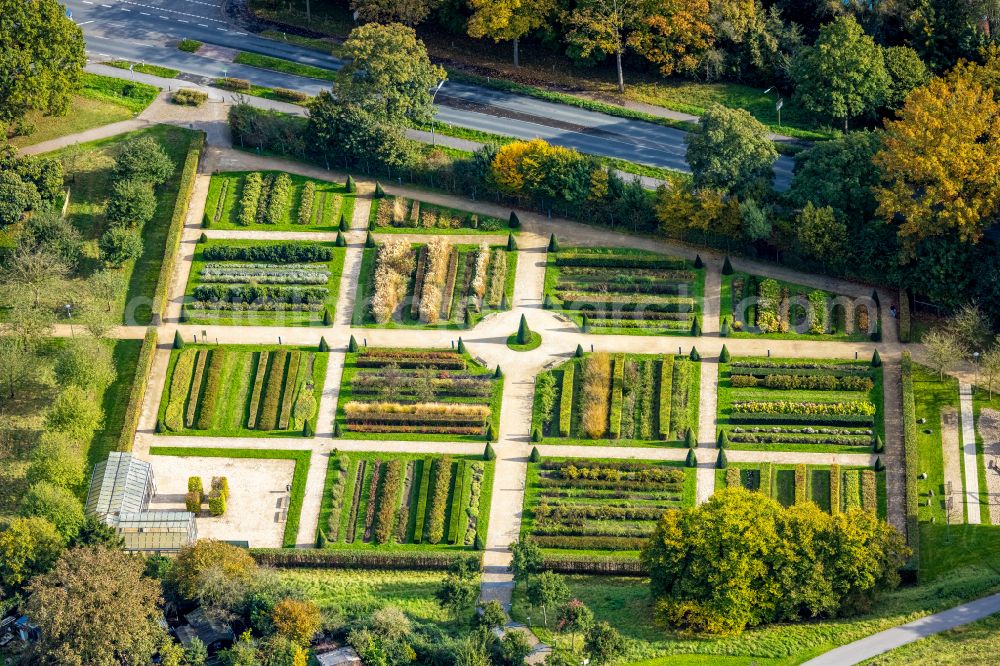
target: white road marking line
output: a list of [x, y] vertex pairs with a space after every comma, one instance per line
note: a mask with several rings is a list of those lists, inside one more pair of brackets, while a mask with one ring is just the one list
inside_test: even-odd
[[163, 16], [162, 15], [158, 17], [165, 20], [169, 20], [169, 17]]
[[122, 4], [146, 8], [156, 8], [161, 11], [165, 11], [172, 14], [177, 14], [203, 20], [205, 20], [217, 23], [225, 23], [225, 21], [209, 17], [170, 9], [162, 7], [155, 7], [140, 2], [136, 2], [129, 0], [121, 0]]
[[203, 24], [196, 24], [200, 27], [207, 28], [210, 26]]
[[151, 15], [147, 12], [141, 12], [139, 13], [146, 16], [150, 16]]
[[120, 8], [120, 11], [127, 12], [131, 12], [131, 10], [124, 8]]
[[185, 23], [185, 24], [189, 23], [188, 21], [181, 19], [177, 19], [178, 22]]
[[77, 24], [80, 25], [80, 26], [95, 22], [92, 20], [90, 20]]
[[216, 29], [220, 31], [227, 32], [226, 29], [220, 27], [216, 27]]
[[94, 3], [89, 0], [82, 0], [83, 4], [94, 5], [92, 4]]
[[99, 6], [106, 8], [111, 8], [112, 6], [108, 4], [103, 4], [103, 3]]

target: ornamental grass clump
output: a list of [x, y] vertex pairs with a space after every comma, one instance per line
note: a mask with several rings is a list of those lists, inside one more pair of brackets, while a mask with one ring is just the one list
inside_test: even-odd
[[388, 322], [406, 295], [410, 276], [414, 267], [414, 257], [409, 243], [402, 239], [389, 239], [380, 245], [377, 250], [374, 280], [374, 293], [371, 305], [372, 314], [377, 323], [384, 324]]
[[452, 251], [451, 243], [446, 239], [439, 236], [428, 241], [426, 255], [426, 267], [422, 285], [422, 292], [419, 296], [419, 316], [421, 321], [428, 324], [434, 324], [439, 321], [442, 300], [445, 295], [442, 290]]
[[609, 394], [611, 374], [611, 356], [605, 352], [599, 352], [592, 355], [583, 361], [582, 402], [583, 406], [582, 423], [584, 432], [591, 440], [601, 437], [608, 431], [609, 405]]

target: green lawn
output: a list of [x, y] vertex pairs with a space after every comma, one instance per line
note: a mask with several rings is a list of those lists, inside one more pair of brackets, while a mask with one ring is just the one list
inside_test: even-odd
[[[714, 638], [693, 638], [676, 635], [656, 624], [646, 581], [641, 579], [589, 576], [570, 576], [566, 578], [573, 595], [588, 605], [594, 612], [596, 620], [608, 622], [622, 633], [627, 643], [626, 663], [640, 662], [649, 666], [676, 666], [690, 664], [752, 664], [778, 666], [797, 664], [835, 647], [1000, 589], [1000, 573], [981, 566], [969, 566], [950, 572], [930, 584], [901, 588], [883, 595], [869, 614], [858, 617], [784, 624], [749, 630], [736, 637]], [[527, 621], [529, 615], [534, 630], [541, 640], [569, 647], [570, 636], [556, 634], [552, 629], [554, 623], [550, 613], [548, 631], [543, 625], [541, 608], [531, 608], [526, 599], [523, 586], [518, 586], [515, 593], [512, 616], [517, 620]]]
[[307, 450], [281, 450], [181, 447], [172, 447], [152, 446], [149, 451], [150, 455], [156, 455], [180, 457], [209, 457], [243, 459], [270, 459], [293, 460], [295, 464], [286, 522], [283, 537], [283, 547], [294, 547], [296, 543], [310, 462], [311, 452]]
[[[730, 329], [726, 336], [736, 338], [755, 338], [785, 340], [871, 341], [871, 334], [857, 325], [857, 321], [840, 323], [835, 321], [842, 307], [836, 299], [845, 299], [851, 303], [856, 303], [858, 299], [847, 297], [802, 285], [776, 280], [781, 291], [787, 294], [790, 312], [784, 323], [788, 330], [763, 333], [756, 327], [757, 292], [750, 289], [750, 281], [757, 284], [770, 277], [739, 273], [722, 276], [720, 310], [721, 318], [729, 321]], [[810, 333], [810, 322], [805, 313], [807, 296], [815, 292], [822, 293], [827, 304], [832, 303], [833, 312], [830, 316], [824, 333]], [[864, 303], [870, 310], [869, 322], [877, 326], [879, 310], [873, 303]], [[739, 298], [736, 288], [737, 284], [743, 284], [743, 297]]]
[[158, 77], [171, 79], [177, 77], [180, 71], [175, 69], [150, 64], [140, 63], [136, 63], [126, 60], [115, 60], [103, 63], [110, 66], [125, 70], [129, 70], [131, 68], [136, 72]]
[[72, 96], [68, 113], [62, 116], [47, 116], [40, 112], [30, 112], [25, 119], [36, 128], [30, 135], [13, 137], [10, 142], [14, 147], [21, 148], [131, 118], [146, 108], [155, 98], [158, 92], [157, 88], [141, 83], [134, 83], [94, 74], [84, 73], [81, 82], [81, 89]]
[[335, 80], [337, 73], [331, 70], [255, 53], [240, 52], [233, 62], [241, 64], [288, 74], [319, 79], [329, 81]]
[[[288, 411], [284, 403], [296, 405], [312, 391], [313, 411], [308, 420], [315, 429], [329, 354], [316, 351], [316, 347], [287, 345], [199, 345], [185, 345], [185, 350], [172, 350], [158, 413], [158, 421], [164, 434], [201, 436], [303, 437], [303, 428], [293, 411], [287, 429], [266, 426], [263, 420], [268, 389], [273, 379], [277, 386], [278, 414]], [[201, 384], [195, 386], [191, 379], [186, 380], [177, 399], [184, 406], [183, 413], [192, 415], [181, 426], [169, 431], [168, 406], [174, 398], [172, 391], [173, 375], [182, 351], [225, 350], [216, 402], [205, 428], [196, 427], [204, 409], [208, 382], [208, 367], [204, 371]], [[282, 367], [280, 377], [271, 374], [277, 372], [277, 351], [301, 352], [299, 365]], [[258, 397], [257, 427], [248, 427], [253, 408], [255, 393]], [[261, 362], [262, 352], [269, 352], [270, 358]], [[298, 375], [291, 385], [293, 368]], [[311, 375], [309, 371], [309, 362], [313, 363]], [[260, 378], [260, 387], [255, 386]]]
[[[212, 175], [206, 202], [204, 226], [214, 229], [258, 229], [280, 231], [337, 231], [343, 217], [349, 225], [353, 215], [356, 194], [346, 192], [346, 185], [289, 174], [293, 187], [291, 202], [281, 222], [273, 224], [256, 223], [245, 225], [239, 223], [240, 201], [247, 172], [227, 172]], [[299, 215], [303, 202], [305, 185], [310, 182], [314, 184], [315, 190], [309, 224], [299, 223]], [[276, 171], [259, 172], [263, 176], [271, 176], [281, 173]]]
[[[359, 327], [388, 328], [426, 328], [459, 330], [474, 327], [484, 316], [501, 308], [485, 305], [477, 312], [469, 310], [470, 322], [467, 326], [464, 316], [465, 309], [464, 305], [471, 296], [462, 288], [468, 283], [465, 279], [467, 254], [478, 251], [479, 246], [470, 244], [453, 244], [459, 253], [457, 273], [451, 297], [452, 303], [451, 318], [430, 326], [412, 315], [408, 306], [413, 296], [416, 261], [407, 294], [402, 305], [387, 324], [378, 325], [371, 314], [371, 304], [375, 289], [374, 282], [377, 248], [365, 248], [363, 252], [351, 325]], [[518, 259], [518, 251], [506, 251], [506, 273], [504, 287], [504, 297], [508, 309], [513, 301]], [[415, 255], [421, 244], [413, 244]], [[496, 250], [507, 246], [490, 246]]]
[[945, 577], [954, 570], [972, 566], [983, 566], [1000, 576], [1000, 529], [986, 525], [955, 525], [933, 524], [922, 522], [920, 527], [921, 556], [919, 573], [921, 582], [928, 584]]
[[[936, 372], [914, 363], [913, 368], [913, 381], [917, 423], [917, 470], [928, 475], [926, 479], [916, 481], [919, 496], [918, 517], [921, 522], [935, 521], [942, 524], [947, 523], [946, 492], [943, 466], [941, 413], [947, 407], [954, 409], [956, 434], [960, 434], [958, 380], [947, 375], [940, 381]], [[961, 487], [953, 489], [959, 498], [964, 496], [964, 476], [962, 476]], [[927, 497], [930, 491], [934, 491], [934, 499]], [[926, 419], [926, 423], [920, 424], [919, 419]], [[927, 499], [931, 499], [931, 504], [927, 506]]]
[[[345, 405], [351, 401], [372, 402], [383, 400], [398, 401], [407, 403], [420, 401], [414, 396], [408, 395], [400, 399], [398, 395], [381, 397], [377, 395], [356, 395], [351, 385], [355, 377], [361, 374], [385, 374], [385, 368], [359, 368], [358, 363], [359, 354], [349, 352], [345, 356], [335, 419], [342, 429], [341, 437], [348, 439], [456, 441], [485, 442], [483, 435], [465, 434], [446, 434], [407, 432], [378, 433], [354, 431], [350, 429], [346, 423]], [[493, 379], [492, 394], [488, 397], [452, 396], [445, 393], [436, 395], [434, 401], [454, 404], [487, 404], [491, 413], [489, 419], [495, 433], [499, 432], [499, 428], [504, 378]], [[465, 352], [466, 368], [457, 374], [476, 377], [490, 376], [494, 375], [495, 369], [484, 366]], [[407, 351], [427, 352], [440, 350], [416, 349]], [[393, 351], [405, 351], [400, 348]]]
[[[846, 433], [850, 431], [860, 437], [865, 434], [870, 440], [870, 432], [875, 432], [885, 440], [884, 427], [883, 373], [881, 368], [871, 368], [870, 362], [832, 359], [790, 359], [755, 357], [734, 357], [731, 361], [771, 363], [787, 362], [845, 366], [872, 370], [873, 388], [869, 391], [813, 390], [779, 390], [766, 388], [762, 385], [748, 388], [732, 387], [730, 381], [730, 363], [719, 363], [719, 374], [717, 412], [717, 424], [719, 430], [739, 427], [745, 430], [753, 426], [731, 424], [732, 402], [737, 401], [779, 401], [823, 403], [869, 401], [877, 407], [873, 428], [838, 428]], [[729, 448], [734, 449], [780, 451], [867, 453], [873, 450], [867, 439], [865, 444], [854, 445], [822, 443], [766, 442], [730, 442]], [[780, 430], [788, 429], [781, 426], [774, 427]]]
[[1000, 634], [1000, 616], [994, 615], [970, 624], [940, 633], [920, 640], [861, 663], [870, 666], [924, 666], [950, 664], [969, 666], [987, 666], [997, 663], [997, 639]]
[[[211, 325], [284, 326], [323, 326], [324, 310], [310, 311], [287, 311], [281, 312], [262, 310], [224, 311], [186, 307], [182, 310], [184, 323]], [[203, 259], [203, 252], [206, 247], [217, 246], [236, 246], [241, 247], [283, 245], [283, 241], [261, 241], [218, 239], [209, 239], [205, 242], [197, 243], [185, 293], [185, 299], [193, 299], [193, 292], [196, 286], [202, 283], [199, 277], [207, 262]], [[324, 307], [331, 317], [335, 315], [345, 254], [345, 250], [331, 242], [313, 243], [328, 247], [333, 251], [333, 258], [325, 264], [330, 272], [326, 285], [328, 291]], [[216, 264], [226, 262], [210, 262]]]
[[[423, 539], [416, 542], [417, 523], [426, 524], [425, 516], [418, 516], [417, 507], [424, 502], [428, 512], [431, 504], [419, 495], [429, 484], [420, 484], [424, 477], [431, 474], [430, 463], [440, 455], [406, 454], [358, 453], [341, 453], [350, 461], [344, 473], [334, 470], [336, 454], [331, 455], [325, 483], [318, 526], [329, 540], [326, 548], [374, 551], [457, 551], [472, 549], [475, 544], [464, 544], [465, 529], [460, 530], [459, 539], [454, 543], [449, 543], [448, 535], [454, 507], [453, 499], [461, 500], [463, 515], [469, 506], [471, 485], [456, 476], [453, 480], [444, 521], [446, 537], [440, 543], [432, 544]], [[398, 542], [394, 539], [380, 545], [371, 540], [363, 540], [364, 510], [357, 510], [357, 529], [350, 523], [355, 493], [359, 491], [358, 502], [367, 506], [368, 494], [373, 483], [371, 468], [376, 459], [386, 464], [389, 460], [401, 460], [405, 465], [412, 462], [413, 473], [412, 482], [408, 493], [400, 493], [400, 502], [409, 504], [403, 542]], [[475, 506], [477, 510], [476, 533], [484, 543], [487, 535], [495, 469], [494, 461], [485, 461], [482, 455], [452, 455], [453, 470], [459, 462], [467, 466], [475, 462], [482, 463], [484, 469], [480, 487], [479, 499]], [[334, 507], [331, 491], [335, 485], [342, 486], [342, 495], [338, 506]], [[359, 467], [363, 460], [366, 468], [361, 492], [357, 487]], [[376, 501], [380, 507], [385, 489], [379, 486]], [[399, 519], [401, 505], [397, 505], [395, 516]], [[457, 499], [455, 493], [465, 493]]]

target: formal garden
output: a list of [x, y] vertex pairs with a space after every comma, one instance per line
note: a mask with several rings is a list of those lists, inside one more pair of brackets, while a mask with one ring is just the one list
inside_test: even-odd
[[560, 248], [554, 236], [550, 242], [545, 276], [544, 303], [546, 308], [560, 312], [577, 324], [584, 332], [643, 335], [700, 335], [704, 277], [704, 269], [701, 263], [640, 250], [615, 248]]
[[727, 358], [719, 364], [718, 417], [719, 441], [725, 448], [772, 451], [795, 451], [863, 453], [868, 452], [882, 453], [884, 444], [882, 369], [868, 361], [847, 361], [824, 359], [789, 359], [754, 357]]
[[768, 277], [739, 272], [724, 271], [722, 284], [720, 312], [722, 322], [722, 334], [728, 337], [762, 337], [770, 339], [802, 339], [856, 341], [881, 341], [879, 304], [876, 293], [871, 297], [857, 298], [787, 282]]
[[583, 353], [581, 348], [573, 358], [539, 374], [536, 379], [531, 431], [533, 440], [556, 444], [580, 444], [636, 446], [693, 446], [698, 436], [701, 365], [688, 356], [596, 353]]
[[314, 434], [329, 354], [314, 347], [287, 345], [223, 345], [189, 344], [172, 351], [158, 413], [157, 431], [163, 434], [217, 436], [310, 436]]
[[434, 237], [424, 244], [412, 244], [403, 239], [388, 237], [371, 247], [366, 247], [363, 253], [352, 324], [358, 326], [471, 328], [489, 313], [511, 309], [518, 257], [512, 235], [506, 245], [492, 246], [485, 242], [476, 245], [452, 243], [447, 237]]
[[494, 463], [479, 456], [452, 456], [407, 454], [347, 453], [334, 451], [330, 457], [319, 522], [318, 547], [335, 549], [412, 549], [419, 550], [482, 549], [486, 538], [492, 494]]
[[264, 229], [286, 231], [336, 231], [349, 226], [353, 215], [356, 194], [349, 186], [278, 171], [230, 172], [214, 174], [211, 179], [205, 210], [204, 226], [214, 229]]
[[377, 233], [466, 234], [488, 233], [503, 234], [517, 230], [519, 225], [515, 216], [508, 220], [455, 209], [401, 196], [378, 196], [378, 189], [371, 207], [368, 223], [369, 230]]
[[312, 326], [331, 325], [336, 308], [345, 254], [345, 249], [332, 242], [306, 243], [267, 241], [202, 239], [196, 247], [186, 290], [182, 318], [185, 323], [194, 324]]
[[463, 344], [459, 350], [438, 350], [395, 348], [358, 348], [353, 340], [345, 359], [335, 423], [335, 436], [353, 439], [377, 439], [467, 441], [495, 440], [498, 431], [503, 384], [502, 371], [485, 366], [466, 352]]
[[693, 506], [695, 501], [695, 470], [680, 463], [566, 458], [547, 458], [528, 465], [521, 534], [551, 555], [594, 555], [636, 556], [652, 532], [661, 515], [668, 510]]
[[740, 487], [759, 492], [776, 500], [785, 507], [809, 500], [826, 512], [834, 514], [858, 508], [875, 513], [884, 519], [886, 515], [885, 472], [863, 467], [832, 465], [780, 464], [766, 462], [757, 464], [745, 463], [729, 463], [725, 469], [716, 470], [716, 488]]

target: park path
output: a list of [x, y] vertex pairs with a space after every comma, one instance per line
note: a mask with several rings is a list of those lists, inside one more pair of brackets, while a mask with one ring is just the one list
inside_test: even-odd
[[959, 431], [959, 422], [957, 410], [950, 406], [944, 406], [941, 410], [942, 454], [943, 468], [944, 498], [947, 520], [948, 524], [960, 524], [964, 522], [964, 494], [962, 477], [961, 454]]
[[710, 359], [702, 357], [700, 372], [699, 418], [697, 444], [698, 465], [696, 471], [696, 491], [697, 503], [701, 504], [708, 500], [715, 491], [716, 450], [717, 444], [716, 434], [717, 428], [717, 394], [719, 367], [718, 356]]
[[961, 437], [963, 470], [965, 485], [966, 523], [971, 524], [981, 524], [980, 494], [978, 472], [978, 462], [976, 452], [976, 439], [972, 393], [972, 386], [964, 381], [959, 384], [960, 407], [961, 419]]
[[887, 517], [888, 522], [905, 534], [907, 529], [905, 499], [905, 471], [902, 414], [901, 367], [894, 358], [887, 362], [883, 356], [883, 394], [884, 410], [883, 415], [885, 434], [883, 461], [886, 467]]
[[872, 635], [851, 643], [841, 646], [805, 662], [802, 666], [850, 666], [929, 636], [974, 622], [994, 614], [1000, 612], [1000, 594], [995, 594], [962, 604], [948, 610], [926, 616], [916, 620]]

